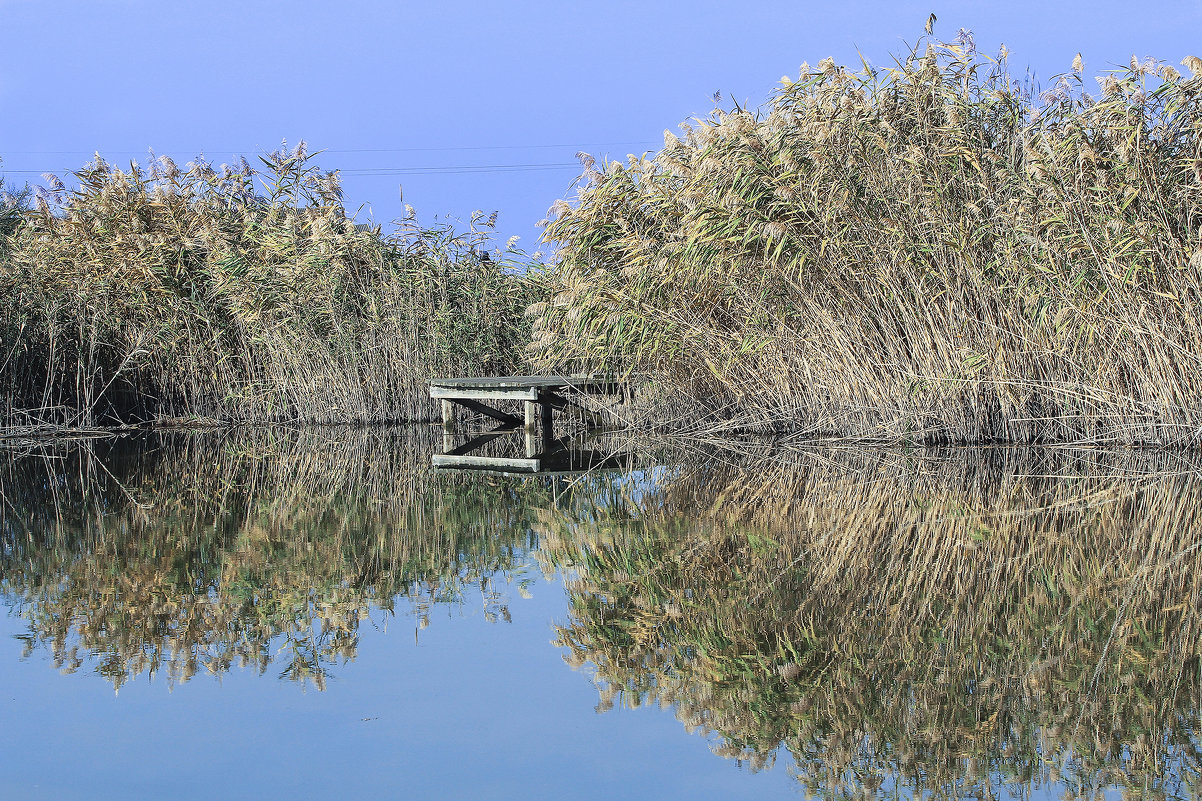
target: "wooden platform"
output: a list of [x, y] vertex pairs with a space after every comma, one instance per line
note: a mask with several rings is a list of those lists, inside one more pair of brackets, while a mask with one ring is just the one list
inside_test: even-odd
[[[600, 425], [598, 417], [571, 400], [570, 393], [599, 394], [622, 394], [627, 389], [623, 383], [610, 376], [526, 376], [470, 377], [435, 379], [429, 381], [430, 397], [441, 400], [444, 427], [454, 430], [455, 425], [454, 406], [458, 405], [496, 420], [505, 426], [534, 428], [537, 420], [541, 422], [545, 438], [549, 439], [553, 426], [552, 409], [579, 408], [590, 425]], [[524, 416], [520, 417], [490, 405], [485, 401], [521, 401], [524, 406]]]
[[586, 392], [616, 393], [625, 385], [613, 377], [591, 376], [515, 376], [432, 379], [428, 382], [433, 393], [434, 388], [456, 390], [507, 391], [552, 390], [569, 388]]

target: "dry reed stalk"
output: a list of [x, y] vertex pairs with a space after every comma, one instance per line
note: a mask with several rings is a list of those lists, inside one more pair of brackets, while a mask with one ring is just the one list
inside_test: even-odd
[[426, 395], [425, 380], [434, 375], [516, 372], [530, 332], [521, 310], [537, 297], [538, 276], [511, 272], [506, 261], [484, 259], [489, 220], [477, 221], [464, 235], [448, 227], [422, 229], [411, 214], [394, 234], [353, 223], [344, 210], [337, 173], [322, 173], [302, 146], [264, 156], [261, 172], [246, 164], [216, 168], [201, 160], [182, 169], [165, 157], [123, 171], [98, 159], [75, 175], [80, 187], [70, 192], [55, 178], [35, 209], [21, 211], [17, 227], [0, 238], [0, 426], [35, 422], [76, 425], [193, 417], [232, 421], [381, 422], [432, 418], [436, 410]]
[[545, 236], [559, 246], [551, 300], [533, 305], [535, 354], [546, 369], [614, 369], [656, 379], [666, 401], [690, 410], [694, 427], [805, 431], [860, 438], [933, 442], [1061, 442], [1197, 444], [1202, 436], [1202, 185], [1202, 74], [1186, 79], [1164, 64], [1138, 63], [1101, 78], [1101, 96], [1088, 95], [1080, 71], [1067, 73], [1042, 97], [1017, 82], [1002, 57], [990, 58], [965, 45], [928, 40], [887, 69], [845, 70], [828, 59], [783, 86], [763, 111], [722, 110], [666, 136], [663, 150], [591, 171], [574, 204], [557, 203]]

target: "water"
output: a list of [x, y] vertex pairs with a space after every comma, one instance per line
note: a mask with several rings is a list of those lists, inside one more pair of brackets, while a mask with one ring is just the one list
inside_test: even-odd
[[0, 593], [10, 613], [0, 619], [0, 797], [21, 798], [605, 798], [996, 797], [1195, 797], [1199, 770], [1199, 626], [1202, 473], [1188, 455], [995, 450], [922, 452], [776, 448], [754, 444], [714, 451], [634, 448], [624, 470], [543, 478], [432, 470], [428, 458], [443, 447], [427, 429], [186, 434], [31, 448], [0, 461]]

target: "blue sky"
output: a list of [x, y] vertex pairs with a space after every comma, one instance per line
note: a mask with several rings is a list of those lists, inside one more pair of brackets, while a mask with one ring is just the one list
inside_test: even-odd
[[1202, 55], [1202, 2], [1123, 3], [989, 2], [592, 2], [588, 0], [505, 2], [264, 1], [0, 0], [0, 158], [9, 181], [38, 180], [42, 171], [64, 172], [83, 165], [95, 150], [114, 162], [144, 157], [149, 147], [185, 162], [201, 152], [217, 163], [305, 139], [313, 149], [325, 149], [321, 166], [342, 169], [349, 208], [385, 224], [402, 214], [398, 185], [423, 220], [499, 210], [499, 239], [517, 234], [528, 251], [538, 248], [536, 223], [555, 199], [571, 196], [577, 150], [618, 157], [659, 147], [664, 130], [710, 110], [713, 92], [753, 105], [763, 103], [783, 75], [795, 76], [800, 63], [832, 56], [840, 63], [858, 64], [857, 50], [878, 65], [919, 37], [928, 14], [937, 13], [936, 37], [950, 41], [961, 26], [972, 30], [979, 48], [991, 53], [1005, 42], [1016, 70], [1028, 65], [1041, 79], [1066, 70], [1076, 52], [1083, 52], [1087, 74], [1098, 74], [1139, 54], [1178, 63], [1186, 54]]

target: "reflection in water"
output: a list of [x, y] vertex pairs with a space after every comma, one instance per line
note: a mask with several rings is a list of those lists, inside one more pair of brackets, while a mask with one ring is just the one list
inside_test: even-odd
[[568, 612], [557, 633], [568, 662], [595, 670], [603, 708], [654, 703], [670, 707], [687, 728], [713, 738], [717, 752], [761, 768], [786, 756], [804, 788], [823, 797], [1028, 795], [1041, 788], [1076, 799], [1116, 786], [1136, 797], [1194, 797], [1199, 776], [1202, 470], [1171, 455], [1086, 455], [1064, 451], [772, 451], [676, 458], [670, 472], [519, 478], [432, 468], [429, 457], [443, 444], [431, 428], [400, 431], [267, 431], [65, 446], [0, 462], [0, 594], [26, 618], [28, 649], [46, 648], [64, 670], [92, 666], [118, 686], [135, 675], [162, 671], [174, 682], [244, 664], [322, 686], [329, 669], [355, 655], [361, 621], [406, 604], [423, 627], [434, 605], [482, 595], [489, 619], [508, 618], [507, 598], [490, 590], [495, 576], [522, 587], [532, 569], [568, 574]]
[[507, 475], [517, 474], [552, 476], [587, 472], [595, 474], [605, 471], [633, 472], [639, 468], [645, 455], [628, 450], [633, 443], [623, 442], [598, 430], [580, 430], [555, 438], [545, 427], [537, 438], [533, 430], [513, 427], [499, 427], [489, 432], [461, 434], [444, 431], [442, 452], [432, 454], [431, 463], [442, 470], [481, 470]]
[[163, 670], [172, 681], [185, 681], [200, 670], [220, 673], [235, 665], [251, 665], [323, 687], [330, 666], [354, 657], [360, 624], [375, 608], [390, 612], [398, 600], [411, 605], [421, 628], [428, 624], [431, 606], [481, 594], [488, 619], [509, 618], [506, 599], [490, 590], [493, 577], [529, 582], [520, 576], [531, 544], [527, 506], [548, 506], [547, 487], [478, 476], [434, 478], [428, 462], [432, 439], [425, 429], [398, 433], [267, 432], [254, 435], [197, 435], [67, 446], [43, 454], [1, 463], [0, 590], [28, 621], [27, 650], [48, 647], [57, 665], [69, 671], [90, 663], [118, 687], [130, 677]]
[[1195, 797], [1199, 775], [1199, 588], [1202, 581], [1202, 485], [1197, 468], [1167, 457], [1121, 458], [993, 450], [913, 454], [870, 452], [752, 455], [748, 467], [686, 469], [644, 508], [641, 517], [609, 513], [585, 524], [554, 512], [540, 517], [541, 559], [576, 573], [569, 585], [570, 617], [558, 632], [569, 663], [595, 665], [602, 706], [670, 705], [687, 728], [719, 739], [718, 752], [761, 768], [783, 749], [794, 759], [799, 780], [810, 793], [840, 798], [904, 795], [989, 798], [1006, 791], [1023, 797], [1048, 784], [1058, 797], [1088, 798], [1104, 787], [1119, 786], [1135, 797]]

